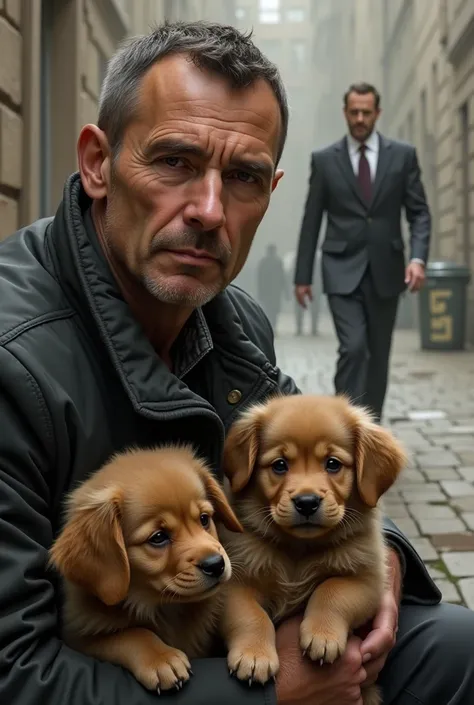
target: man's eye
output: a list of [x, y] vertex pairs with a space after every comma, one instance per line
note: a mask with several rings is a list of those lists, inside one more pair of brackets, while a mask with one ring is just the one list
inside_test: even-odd
[[164, 163], [168, 166], [173, 167], [182, 166], [182, 159], [181, 159], [177, 157], [169, 156], [171, 157], [166, 157], [161, 160]]
[[257, 181], [256, 177], [252, 174], [248, 172], [239, 170], [240, 171], [233, 172], [233, 177], [242, 182], [252, 184], [257, 182]]

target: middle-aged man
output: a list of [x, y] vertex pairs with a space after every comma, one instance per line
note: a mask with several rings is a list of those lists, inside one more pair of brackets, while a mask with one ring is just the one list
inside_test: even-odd
[[[399, 297], [407, 285], [411, 291], [418, 291], [425, 279], [424, 269], [429, 250], [431, 219], [421, 179], [415, 148], [406, 144], [387, 139], [376, 131], [376, 122], [381, 112], [379, 93], [372, 85], [362, 83], [351, 85], [344, 97], [344, 112], [349, 134], [334, 144], [312, 154], [310, 182], [301, 229], [295, 276], [296, 297], [302, 307], [311, 296], [313, 265], [323, 214], [327, 214], [326, 236], [322, 246], [322, 276], [339, 343], [339, 355], [335, 378], [335, 392], [349, 394], [354, 401], [369, 406], [377, 418], [381, 418], [387, 383], [391, 343]], [[411, 230], [410, 261], [405, 269], [404, 246], [401, 229], [401, 214], [403, 208]]]
[[[288, 118], [287, 103], [278, 73], [247, 38], [231, 27], [197, 24], [169, 24], [123, 47], [111, 61], [101, 94], [98, 124], [84, 126], [78, 140], [79, 173], [68, 178], [56, 217], [41, 220], [17, 232], [0, 247], [0, 702], [10, 705], [153, 705], [158, 695], [146, 692], [128, 672], [66, 648], [60, 637], [60, 594], [54, 573], [46, 569], [47, 551], [59, 528], [64, 495], [114, 453], [128, 446], [178, 441], [193, 443], [218, 473], [225, 433], [242, 408], [273, 393], [296, 394], [295, 383], [276, 368], [271, 328], [260, 307], [230, 283], [241, 268], [281, 173], [277, 167], [285, 140]], [[439, 604], [440, 596], [415, 551], [399, 530], [387, 520], [384, 525], [389, 549], [390, 581], [376, 618], [363, 634], [351, 637], [345, 655], [332, 666], [319, 667], [300, 654], [297, 616], [276, 630], [281, 669], [275, 685], [247, 687], [228, 674], [224, 656], [194, 661], [191, 681], [179, 692], [161, 695], [161, 701], [178, 705], [343, 705], [361, 702], [359, 684], [380, 678], [386, 705], [474, 703], [474, 614], [461, 607]]]

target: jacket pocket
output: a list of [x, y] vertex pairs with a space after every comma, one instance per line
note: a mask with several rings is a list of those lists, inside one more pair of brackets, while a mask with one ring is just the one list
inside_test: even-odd
[[348, 242], [343, 240], [326, 239], [323, 243], [321, 248], [322, 252], [333, 253], [335, 254], [344, 252], [347, 248]]

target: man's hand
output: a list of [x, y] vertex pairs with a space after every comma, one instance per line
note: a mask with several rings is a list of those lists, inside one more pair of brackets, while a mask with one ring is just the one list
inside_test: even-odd
[[389, 579], [387, 588], [383, 596], [382, 603], [368, 634], [363, 641], [361, 647], [361, 658], [367, 673], [366, 685], [375, 683], [396, 640], [396, 635], [398, 628], [398, 616], [402, 582], [402, 576], [399, 557], [395, 550], [389, 549], [388, 561], [389, 569]]
[[360, 684], [369, 685], [375, 683], [395, 642], [398, 625], [398, 608], [401, 596], [402, 574], [399, 557], [395, 550], [388, 548], [388, 583], [378, 612], [372, 624], [361, 630], [366, 636], [362, 642], [358, 636], [350, 637], [344, 655], [333, 664], [320, 666], [311, 662], [307, 656], [303, 657], [299, 643], [300, 638], [299, 633], [302, 616], [292, 618], [284, 622], [276, 631], [276, 641], [280, 662], [280, 671], [277, 677], [276, 690], [278, 705], [358, 705], [362, 705]]
[[409, 291], [416, 292], [420, 290], [423, 285], [425, 281], [425, 266], [417, 262], [410, 262], [406, 268], [405, 279], [405, 283], [408, 287]]
[[298, 302], [302, 307], [306, 309], [307, 305], [306, 300], [313, 301], [312, 289], [311, 285], [297, 285], [295, 288], [295, 296]]
[[362, 705], [360, 684], [366, 680], [366, 671], [362, 664], [361, 641], [357, 636], [350, 637], [344, 655], [333, 664], [321, 666], [311, 662], [307, 656], [303, 656], [300, 646], [300, 627], [302, 615], [285, 621], [276, 631], [276, 642], [280, 663], [280, 669], [276, 681], [277, 705]]

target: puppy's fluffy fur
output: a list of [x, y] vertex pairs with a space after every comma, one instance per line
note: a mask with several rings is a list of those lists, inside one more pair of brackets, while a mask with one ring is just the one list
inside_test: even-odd
[[[243, 531], [220, 487], [207, 468], [187, 447], [170, 447], [149, 451], [133, 450], [116, 456], [105, 466], [72, 492], [69, 500], [66, 525], [51, 548], [51, 562], [65, 579], [64, 639], [72, 647], [87, 654], [124, 666], [147, 688], [159, 691], [181, 686], [190, 676], [189, 658], [207, 655], [220, 613], [221, 597], [218, 586], [231, 578], [231, 566], [227, 555], [218, 539], [213, 517], [214, 512], [230, 531]], [[203, 562], [211, 557], [215, 562], [210, 565]]]
[[[229, 650], [228, 666], [240, 679], [264, 682], [276, 674], [279, 666], [275, 643], [274, 623], [305, 608], [300, 634], [300, 647], [312, 660], [332, 662], [344, 652], [349, 634], [375, 616], [384, 586], [386, 563], [378, 501], [396, 479], [406, 461], [404, 452], [390, 432], [375, 424], [367, 412], [350, 404], [344, 397], [308, 396], [277, 397], [249, 410], [230, 430], [224, 452], [224, 470], [230, 481], [233, 507], [245, 530], [243, 534], [231, 534], [223, 530], [221, 537], [234, 567], [234, 576], [226, 593], [223, 628]], [[380, 698], [377, 687], [364, 689], [364, 705], [378, 705]]]

